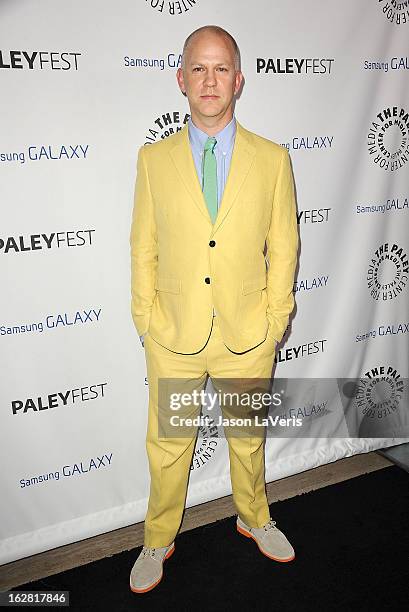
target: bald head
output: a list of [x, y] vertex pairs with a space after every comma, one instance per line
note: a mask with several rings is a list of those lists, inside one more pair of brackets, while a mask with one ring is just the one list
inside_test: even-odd
[[184, 43], [182, 65], [177, 69], [176, 76], [180, 90], [188, 99], [192, 121], [197, 127], [211, 136], [223, 129], [232, 118], [235, 98], [241, 87], [243, 76], [239, 68], [240, 58], [236, 42], [230, 34], [218, 26], [205, 26], [193, 32]]
[[231, 47], [234, 60], [234, 64], [236, 71], [240, 70], [240, 52], [237, 44], [233, 36], [221, 27], [213, 25], [209, 25], [198, 28], [190, 34], [185, 41], [183, 48], [181, 65], [183, 70], [186, 64], [186, 58], [188, 55], [193, 44], [198, 37], [203, 36], [207, 34], [222, 37]]

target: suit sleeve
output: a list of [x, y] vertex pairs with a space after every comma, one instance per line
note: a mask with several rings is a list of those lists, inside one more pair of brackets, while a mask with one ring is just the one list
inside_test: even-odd
[[156, 292], [155, 285], [158, 258], [157, 235], [152, 195], [151, 193], [144, 149], [143, 145], [139, 150], [137, 164], [137, 169], [130, 237], [131, 257], [131, 310], [133, 321], [139, 336], [145, 334], [148, 328], [153, 303]]
[[298, 242], [297, 218], [293, 177], [288, 150], [284, 147], [274, 194], [271, 220], [267, 238], [267, 257], [268, 261], [267, 280], [267, 290], [268, 300], [267, 315], [270, 325], [270, 334], [280, 343], [288, 324], [289, 317], [294, 307], [294, 296], [293, 291], [294, 277], [297, 260]]

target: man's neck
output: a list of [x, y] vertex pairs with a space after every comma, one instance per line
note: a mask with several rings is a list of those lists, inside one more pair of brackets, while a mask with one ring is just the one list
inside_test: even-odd
[[196, 127], [204, 132], [209, 136], [213, 136], [217, 134], [225, 128], [231, 121], [233, 117], [233, 112], [231, 111], [230, 113], [226, 113], [223, 117], [218, 118], [210, 117], [198, 117], [194, 114], [192, 114], [191, 119], [193, 123]]

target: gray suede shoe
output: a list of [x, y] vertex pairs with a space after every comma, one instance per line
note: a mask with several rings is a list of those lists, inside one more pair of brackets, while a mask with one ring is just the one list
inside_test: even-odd
[[173, 553], [175, 549], [174, 541], [168, 546], [159, 548], [143, 547], [141, 552], [134, 564], [130, 574], [130, 587], [133, 592], [138, 593], [144, 593], [151, 590], [161, 581], [163, 574], [163, 564], [164, 560], [169, 558]]
[[282, 562], [287, 562], [295, 559], [295, 553], [293, 548], [285, 536], [276, 526], [276, 522], [271, 519], [266, 525], [260, 528], [252, 528], [247, 526], [238, 515], [237, 520], [237, 531], [243, 535], [254, 540], [257, 544], [259, 549], [263, 554], [271, 559]]

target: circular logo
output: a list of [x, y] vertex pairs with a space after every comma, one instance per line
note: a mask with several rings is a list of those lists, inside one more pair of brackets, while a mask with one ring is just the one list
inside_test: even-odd
[[370, 262], [367, 272], [367, 285], [371, 295], [376, 301], [381, 300], [385, 301], [394, 299], [402, 292], [406, 285], [408, 280], [409, 268], [408, 256], [402, 247], [394, 243], [392, 245], [388, 242], [380, 245], [374, 254]]
[[184, 111], [170, 111], [161, 115], [154, 120], [152, 126], [148, 131], [146, 135], [144, 144], [151, 144], [178, 132], [182, 129], [189, 119], [190, 115]]
[[404, 381], [394, 367], [384, 365], [373, 368], [358, 380], [355, 396], [355, 403], [356, 407], [363, 418], [360, 423], [359, 432], [361, 436], [375, 435], [388, 437], [392, 430], [398, 435], [400, 431], [407, 430], [407, 411], [402, 410], [403, 406], [402, 398], [405, 391]]
[[409, 125], [409, 113], [402, 107], [394, 106], [383, 109], [372, 122], [368, 132], [367, 141], [368, 151], [374, 163], [384, 170], [392, 172], [400, 169], [406, 164], [409, 158], [409, 143], [408, 139]]
[[149, 5], [153, 9], [161, 13], [166, 13], [170, 15], [182, 15], [188, 11], [197, 4], [199, 0], [177, 0], [173, 1], [167, 0], [145, 0], [145, 3]]
[[363, 374], [361, 378], [344, 382], [342, 389], [342, 395], [347, 400], [346, 415], [350, 436], [364, 438], [373, 437], [382, 438], [407, 436], [409, 431], [409, 413], [407, 409], [408, 399], [408, 378], [402, 378], [399, 372], [392, 365], [380, 365], [372, 368]]
[[195, 449], [190, 468], [191, 471], [201, 468], [211, 460], [215, 453], [220, 440], [218, 428], [213, 419], [208, 417], [207, 417], [205, 425], [200, 425], [198, 429], [198, 436]]
[[390, 23], [397, 25], [403, 25], [409, 23], [409, 5], [405, 0], [404, 2], [395, 0], [374, 0], [378, 4], [386, 18]]

